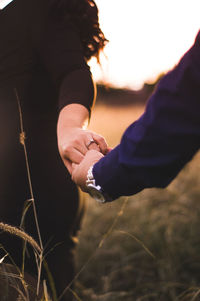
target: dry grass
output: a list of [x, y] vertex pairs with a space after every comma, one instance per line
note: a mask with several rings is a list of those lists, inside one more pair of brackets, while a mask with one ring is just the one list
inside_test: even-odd
[[[200, 225], [200, 153], [190, 162], [167, 189], [149, 189], [129, 198], [122, 215], [119, 213], [124, 202], [123, 198], [113, 203], [102, 205], [96, 203], [87, 196], [88, 209], [85, 217], [78, 250], [78, 263], [79, 269], [91, 258], [88, 264], [78, 278], [77, 291], [82, 301], [158, 301], [188, 301], [200, 300], [200, 237], [199, 233]], [[102, 106], [97, 107], [91, 124], [91, 128], [104, 135], [113, 146], [118, 142], [125, 127], [133, 120], [134, 112], [136, 112], [135, 119], [142, 112], [144, 108], [115, 108], [111, 110]], [[99, 248], [99, 243], [112, 226], [112, 231], [107, 235], [101, 248]], [[114, 222], [117, 215], [118, 219]], [[100, 115], [102, 119], [98, 119]]]
[[[30, 300], [38, 301], [36, 300], [45, 301], [51, 301], [48, 295], [46, 284], [45, 280], [42, 287], [41, 282], [41, 274], [43, 258], [43, 244], [41, 238], [35, 202], [32, 186], [31, 175], [29, 165], [29, 159], [26, 147], [26, 135], [24, 131], [23, 121], [23, 117], [20, 100], [17, 89], [15, 87], [14, 91], [16, 99], [18, 105], [20, 125], [19, 140], [23, 147], [30, 192], [31, 198], [32, 199], [28, 200], [22, 213], [20, 229], [16, 227], [0, 222], [0, 230], [1, 230], [9, 234], [14, 235], [22, 239], [24, 243], [23, 258], [23, 263], [21, 269], [15, 265], [15, 262], [9, 254], [9, 250], [5, 250], [2, 244], [0, 247], [5, 251], [6, 255], [0, 259], [0, 273], [1, 277], [0, 282], [1, 285], [0, 290], [0, 296], [1, 300], [5, 300], [12, 301], [16, 300], [19, 301], [32, 301]], [[38, 274], [36, 279], [25, 273], [24, 267], [26, 247], [27, 242], [31, 245], [35, 254], [35, 258], [37, 266], [37, 270]], [[25, 216], [27, 211], [32, 204], [34, 215], [34, 221], [36, 225], [37, 235], [38, 233], [39, 244], [28, 234], [23, 230], [23, 224]], [[11, 265], [7, 264], [2, 264], [4, 260], [8, 256], [12, 263]]]
[[[100, 205], [86, 195], [88, 206], [87, 213], [84, 220], [77, 257], [78, 266], [77, 283], [77, 288], [74, 294], [76, 300], [89, 301], [192, 301], [200, 300], [200, 237], [199, 233], [200, 225], [200, 174], [199, 170], [200, 162], [200, 153], [198, 153], [192, 162], [186, 166], [173, 183], [166, 189], [149, 189], [129, 198], [122, 198], [115, 202], [108, 204]], [[109, 145], [114, 146], [118, 143], [124, 130], [132, 121], [140, 116], [145, 107], [106, 107], [102, 105], [97, 105], [92, 118], [90, 128], [106, 137]], [[11, 285], [19, 293], [21, 300], [28, 301], [25, 279], [21, 275], [9, 270], [2, 275], [11, 279]], [[42, 300], [50, 301], [44, 284], [45, 295]], [[22, 288], [15, 283], [16, 278], [20, 281]], [[24, 233], [18, 232], [23, 239]], [[0, 290], [3, 283], [0, 278]]]
[[0, 222], [0, 229], [5, 232], [9, 233], [9, 234], [17, 236], [26, 242], [28, 242], [34, 249], [36, 251], [40, 253], [42, 252], [41, 248], [40, 247], [36, 241], [29, 235], [24, 231], [16, 227]]

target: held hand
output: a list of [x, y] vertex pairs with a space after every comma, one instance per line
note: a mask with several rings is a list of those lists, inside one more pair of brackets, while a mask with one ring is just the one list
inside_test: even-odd
[[70, 173], [72, 172], [72, 163], [74, 163], [79, 164], [83, 159], [88, 150], [95, 150], [102, 153], [102, 154], [106, 154], [108, 151], [108, 147], [106, 142], [103, 137], [91, 131], [85, 130], [81, 128], [75, 127], [67, 127], [58, 141], [58, 146], [61, 157], [65, 165]]
[[103, 154], [98, 151], [94, 150], [91, 150], [87, 152], [84, 158], [81, 162], [80, 164], [73, 163], [72, 166], [72, 179], [83, 191], [87, 191], [86, 186], [87, 173], [90, 167], [97, 162], [103, 157], [104, 157]]
[[59, 114], [57, 128], [58, 148], [62, 159], [65, 165], [70, 173], [72, 172], [72, 163], [80, 163], [87, 151], [92, 149], [106, 154], [109, 150], [105, 141], [103, 137], [91, 131], [83, 130], [88, 121], [89, 115], [89, 111], [82, 105], [73, 103], [64, 107]]

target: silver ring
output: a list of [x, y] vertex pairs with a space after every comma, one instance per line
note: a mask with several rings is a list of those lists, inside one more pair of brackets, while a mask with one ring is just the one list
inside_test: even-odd
[[89, 147], [92, 143], [96, 143], [95, 142], [92, 138], [86, 145], [87, 148], [89, 148]]

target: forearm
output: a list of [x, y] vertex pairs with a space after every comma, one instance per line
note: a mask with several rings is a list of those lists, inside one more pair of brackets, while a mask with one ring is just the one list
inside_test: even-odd
[[86, 128], [88, 123], [89, 117], [89, 113], [87, 109], [87, 108], [80, 104], [74, 103], [67, 105], [60, 111], [58, 119], [57, 128], [57, 132], [58, 140], [62, 137], [66, 130], [67, 129], [70, 127]]
[[136, 193], [145, 188], [156, 187], [164, 187], [172, 181], [183, 167], [193, 156], [200, 147], [200, 123], [199, 119], [200, 105], [200, 91], [199, 87], [200, 81], [200, 33], [194, 47], [189, 50], [176, 67], [161, 80], [156, 90], [149, 100], [146, 110], [143, 116], [128, 128], [124, 134], [120, 145], [109, 154], [96, 163], [93, 170], [96, 182], [107, 192], [115, 198], [122, 195], [128, 195]]
[[[70, 104], [66, 106], [61, 110], [58, 118], [57, 129], [57, 134], [58, 146], [59, 152], [63, 161], [65, 165], [70, 172], [71, 165], [70, 161], [71, 162], [80, 162], [82, 159], [85, 151], [84, 146], [84, 134], [83, 129], [87, 124], [89, 116], [88, 110], [83, 106], [79, 104], [73, 103], [75, 104]], [[77, 153], [78, 146], [78, 142], [83, 140], [83, 145], [81, 151]]]

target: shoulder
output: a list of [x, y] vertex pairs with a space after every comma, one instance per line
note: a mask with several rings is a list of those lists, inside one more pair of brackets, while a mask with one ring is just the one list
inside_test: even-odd
[[35, 24], [38, 20], [37, 21], [37, 17], [44, 15], [46, 13], [44, 12], [48, 10], [48, 4], [47, 0], [11, 0], [6, 6], [2, 6], [3, 10], [0, 10], [0, 17], [10, 22], [10, 20], [17, 19], [17, 21], [21, 23], [23, 20], [23, 23], [26, 19], [29, 23], [34, 20]]

